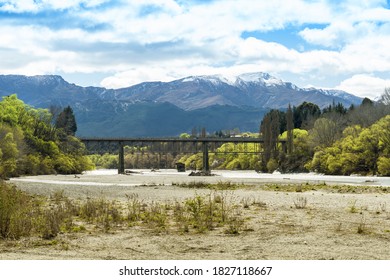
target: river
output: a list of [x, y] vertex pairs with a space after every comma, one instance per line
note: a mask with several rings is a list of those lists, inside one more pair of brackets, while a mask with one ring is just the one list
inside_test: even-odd
[[294, 183], [335, 184], [340, 184], [370, 186], [377, 186], [390, 187], [390, 177], [362, 176], [355, 175], [353, 176], [338, 176], [317, 174], [313, 173], [285, 174], [275, 173], [271, 174], [263, 173], [258, 173], [254, 171], [238, 171], [216, 170], [212, 171], [213, 176], [188, 176], [190, 172], [178, 172], [173, 169], [164, 169], [156, 171], [146, 170], [135, 170], [129, 175], [118, 175], [115, 169], [102, 169], [85, 172], [81, 175], [51, 175], [29, 176], [17, 178], [12, 178], [11, 181], [57, 184], [76, 185], [94, 185], [107, 186], [111, 185], [124, 186], [131, 186], [143, 184], [168, 184], [185, 182], [202, 181], [213, 183], [221, 181], [229, 181], [239, 183], [251, 184], [262, 183]]

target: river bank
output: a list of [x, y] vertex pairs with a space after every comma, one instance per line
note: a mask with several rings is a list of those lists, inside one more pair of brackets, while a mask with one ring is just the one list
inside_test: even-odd
[[[323, 184], [324, 177], [312, 174], [290, 175], [274, 174], [274, 176], [252, 172], [215, 172], [217, 176], [203, 177], [193, 177], [171, 170], [156, 172], [141, 170], [130, 175], [119, 175], [110, 169], [86, 173], [79, 176], [69, 175], [24, 177], [10, 180], [17, 187], [31, 194], [50, 195], [60, 191], [70, 199], [83, 200], [93, 197], [99, 197], [123, 203], [129, 195], [135, 195], [146, 203], [175, 203], [197, 195], [210, 194], [210, 189], [190, 189], [177, 186], [182, 183], [189, 183], [197, 181], [210, 183], [227, 182], [244, 185], [236, 189], [222, 192], [241, 206], [239, 214], [245, 222], [245, 226], [240, 230], [239, 234], [227, 234], [221, 227], [204, 233], [180, 232], [173, 229], [158, 232], [142, 227], [120, 227], [105, 233], [93, 228], [81, 233], [64, 233], [57, 236], [54, 240], [24, 239], [17, 241], [0, 241], [0, 259], [7, 259], [315, 259], [390, 259], [390, 253], [386, 246], [390, 240], [390, 194], [381, 192], [379, 188], [374, 188], [368, 192], [339, 192], [335, 189], [289, 190], [277, 187], [285, 185], [300, 185]], [[354, 177], [352, 178], [334, 178], [324, 184], [350, 184], [362, 189], [370, 185], [385, 187], [387, 181], [380, 178]], [[273, 186], [268, 191], [263, 187], [268, 185]], [[341, 179], [349, 180], [343, 183]], [[242, 206], [245, 200], [246, 206]]]

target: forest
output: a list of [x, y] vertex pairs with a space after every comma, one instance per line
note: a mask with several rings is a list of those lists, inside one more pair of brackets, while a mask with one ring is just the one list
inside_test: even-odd
[[73, 174], [94, 168], [94, 165], [86, 154], [85, 146], [74, 136], [77, 129], [76, 121], [71, 107], [61, 108], [53, 107], [49, 109], [37, 109], [27, 105], [15, 95], [4, 97], [0, 104], [0, 178], [6, 178], [28, 174], [33, 175], [61, 173], [62, 174]]

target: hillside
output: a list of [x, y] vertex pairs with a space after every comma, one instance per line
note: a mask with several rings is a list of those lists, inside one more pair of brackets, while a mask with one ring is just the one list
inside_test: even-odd
[[289, 103], [294, 106], [299, 105], [304, 101], [311, 102], [323, 107], [333, 103], [342, 103], [345, 107], [362, 102], [360, 98], [342, 91], [315, 89], [302, 89], [289, 82], [285, 82], [266, 73], [247, 73], [236, 77], [210, 76], [198, 76], [188, 77], [169, 82], [147, 82], [120, 89], [108, 89], [100, 87], [82, 87], [67, 82], [62, 77], [53, 75], [39, 76], [0, 75], [0, 95], [5, 96], [15, 93], [26, 103], [33, 106], [47, 108], [52, 105], [73, 107], [78, 123], [78, 136], [95, 136], [98, 132], [100, 136], [172, 136], [184, 131], [189, 131], [194, 127], [205, 126], [209, 132], [220, 130], [238, 128], [243, 131], [248, 130], [257, 131], [261, 119], [265, 112], [272, 108], [286, 108]]

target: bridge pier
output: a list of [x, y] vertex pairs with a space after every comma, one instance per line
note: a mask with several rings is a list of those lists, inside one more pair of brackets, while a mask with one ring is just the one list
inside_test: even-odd
[[202, 160], [203, 164], [202, 172], [206, 175], [209, 175], [210, 173], [209, 161], [208, 146], [206, 141], [202, 142], [202, 148], [203, 156]]
[[[215, 145], [221, 145], [224, 143], [244, 143], [246, 147], [246, 143], [253, 143], [257, 145], [264, 143], [264, 140], [260, 138], [206, 138], [203, 132], [203, 137], [199, 139], [197, 138], [184, 139], [174, 138], [79, 138], [84, 143], [117, 143], [119, 152], [118, 153], [118, 174], [125, 174], [124, 153], [124, 144], [138, 146], [147, 143], [153, 143], [157, 144], [159, 155], [159, 163], [161, 160], [161, 151], [160, 146], [164, 147], [167, 146], [171, 148], [173, 152], [179, 152], [182, 150], [173, 150], [173, 144], [175, 143], [188, 145], [192, 147], [191, 152], [195, 153], [202, 152], [203, 156], [202, 160], [203, 164], [202, 172], [207, 175], [210, 175], [209, 154], [208, 148], [215, 148]], [[283, 144], [282, 145], [284, 151], [286, 148], [286, 140], [282, 140], [278, 142]], [[257, 152], [255, 147], [255, 152], [242, 151], [240, 152], [249, 153], [261, 153], [261, 148]], [[164, 149], [165, 153], [166, 149]]]
[[119, 147], [118, 160], [118, 174], [123, 174], [125, 173], [124, 158], [124, 146], [123, 142], [118, 142]]

